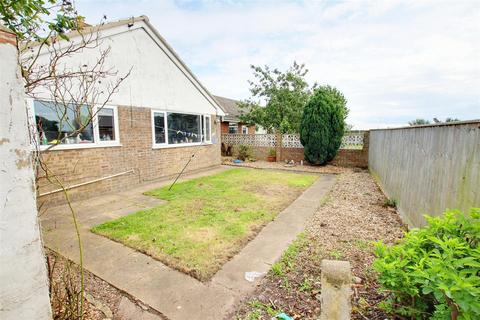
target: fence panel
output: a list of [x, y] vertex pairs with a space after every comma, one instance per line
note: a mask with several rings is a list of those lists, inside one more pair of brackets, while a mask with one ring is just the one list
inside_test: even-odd
[[229, 145], [244, 145], [260, 147], [276, 147], [276, 134], [222, 134], [222, 142]]
[[[222, 142], [229, 145], [244, 145], [262, 147], [275, 147], [277, 142], [277, 138], [275, 134], [222, 134]], [[340, 149], [363, 149], [365, 131], [349, 131], [344, 135]], [[303, 148], [301, 143], [299, 134], [282, 134], [282, 148]]]

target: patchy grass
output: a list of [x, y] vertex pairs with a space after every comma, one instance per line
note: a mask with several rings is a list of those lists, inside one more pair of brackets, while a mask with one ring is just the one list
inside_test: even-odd
[[208, 280], [229, 259], [238, 252], [248, 241], [254, 237], [265, 224], [272, 220], [289, 204], [317, 179], [317, 176], [282, 172], [264, 171], [248, 169], [232, 169], [215, 175], [191, 180], [177, 184], [170, 192], [167, 187], [150, 191], [145, 194], [169, 201], [168, 203], [151, 209], [141, 211], [94, 227], [92, 231], [125, 244], [149, 255], [175, 268], [191, 275], [202, 281]]

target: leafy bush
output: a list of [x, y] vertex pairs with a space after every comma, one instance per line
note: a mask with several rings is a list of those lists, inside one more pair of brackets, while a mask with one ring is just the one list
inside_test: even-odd
[[345, 122], [348, 112], [346, 105], [346, 100], [342, 93], [335, 88], [330, 86], [321, 86], [316, 90], [304, 108], [300, 129], [300, 139], [303, 146], [305, 159], [312, 164], [321, 165], [333, 159], [337, 153], [340, 147], [345, 128]]
[[237, 151], [237, 158], [243, 161], [252, 157], [252, 149], [250, 146], [244, 145], [239, 145], [237, 148], [236, 153]]
[[406, 316], [415, 319], [480, 319], [480, 209], [472, 209], [468, 215], [458, 211], [446, 211], [442, 217], [426, 217], [427, 223], [426, 227], [409, 231], [399, 243], [389, 247], [378, 242], [376, 249], [377, 259], [374, 263], [374, 268], [379, 274], [380, 288], [388, 293], [387, 298], [381, 306], [387, 311], [402, 316]]

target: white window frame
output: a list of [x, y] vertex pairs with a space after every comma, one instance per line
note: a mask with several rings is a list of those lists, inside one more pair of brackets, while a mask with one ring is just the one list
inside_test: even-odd
[[[164, 147], [168, 146], [168, 136], [167, 117], [167, 112], [165, 111], [155, 110], [151, 110], [151, 118], [152, 138], [152, 145], [157, 148]], [[156, 113], [158, 114], [162, 113], [164, 116], [164, 122], [165, 138], [165, 142], [163, 143], [156, 143], [155, 138], [155, 124], [154, 117]]]
[[[242, 125], [242, 134], [249, 134], [249, 130], [248, 126], [244, 125]], [[245, 133], [244, 131], [245, 128]]]
[[[211, 115], [181, 111], [171, 110], [167, 110], [151, 109], [151, 121], [152, 143], [152, 149], [170, 148], [187, 147], [192, 146], [205, 145], [212, 144], [212, 124]], [[203, 127], [200, 122], [201, 133], [201, 137], [200, 142], [187, 143], [173, 144], [168, 144], [168, 113], [175, 113], [201, 116], [200, 120], [201, 122], [203, 118]], [[164, 115], [165, 139], [165, 143], [155, 143], [155, 132], [154, 115], [162, 112]], [[205, 119], [207, 117], [211, 120], [209, 121], [210, 133], [210, 139], [208, 140], [204, 139], [204, 135], [206, 131], [206, 123]]]
[[[96, 104], [92, 109], [94, 117], [92, 118], [94, 141], [93, 143], [75, 144], [68, 144], [46, 145], [41, 145], [39, 141], [35, 141], [38, 146], [40, 151], [48, 149], [48, 151], [77, 149], [83, 149], [105, 147], [116, 147], [121, 146], [120, 140], [119, 129], [118, 107], [111, 105], [105, 105], [102, 107]], [[114, 130], [115, 140], [105, 141], [100, 141], [98, 122], [98, 111], [100, 108], [105, 109], [112, 109], [114, 117]], [[29, 113], [29, 122], [34, 134], [34, 139], [37, 140], [39, 135], [38, 136], [34, 104], [34, 99], [27, 99], [27, 105]], [[54, 102], [48, 99], [37, 99], [48, 102]]]
[[[212, 127], [211, 116], [209, 115], [202, 115], [203, 119], [203, 128], [202, 139], [204, 139], [204, 142], [207, 143], [211, 143], [212, 139]], [[206, 125], [206, 121], [207, 117], [209, 120], [209, 138], [207, 141], [206, 137], [207, 129]]]

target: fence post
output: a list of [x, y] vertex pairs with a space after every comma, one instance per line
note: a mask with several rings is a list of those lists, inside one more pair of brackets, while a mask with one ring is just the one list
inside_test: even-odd
[[363, 145], [363, 151], [368, 153], [369, 147], [369, 136], [370, 132], [371, 131], [367, 130], [365, 132], [364, 130]]
[[275, 134], [276, 136], [276, 160], [277, 162], [281, 162], [283, 160], [282, 157], [282, 151], [283, 147], [282, 138], [283, 137], [282, 133], [281, 133], [277, 131]]

